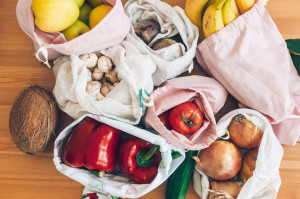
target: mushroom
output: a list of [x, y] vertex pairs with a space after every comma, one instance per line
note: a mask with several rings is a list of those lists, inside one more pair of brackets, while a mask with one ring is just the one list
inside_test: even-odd
[[88, 75], [87, 82], [89, 82], [93, 80], [92, 78], [92, 74], [90, 70], [87, 70]]
[[100, 91], [103, 96], [105, 96], [114, 88], [110, 83], [106, 82], [105, 82], [101, 88]]
[[93, 71], [92, 76], [93, 80], [97, 80], [100, 81], [102, 78], [104, 74], [98, 67], [95, 67]]
[[105, 76], [99, 81], [103, 84], [107, 82], [107, 78], [106, 80]]
[[153, 48], [154, 50], [158, 50], [172, 45], [178, 42], [175, 41], [175, 40], [167, 38], [168, 39], [163, 39], [154, 45]]
[[160, 24], [155, 21], [151, 19], [147, 19], [139, 21], [133, 25], [133, 27], [137, 36], [141, 38], [146, 44], [148, 44], [154, 39], [157, 34], [159, 34], [161, 27], [160, 29]]
[[119, 83], [122, 79], [119, 74], [120, 73], [117, 73], [117, 76]]
[[113, 66], [111, 59], [109, 57], [105, 56], [101, 56], [98, 60], [98, 66], [99, 70], [103, 72], [104, 73], [109, 73], [109, 72], [112, 68], [112, 64]]
[[87, 68], [90, 68], [88, 69], [95, 67], [97, 64], [98, 57], [97, 56], [95, 53], [88, 53], [86, 54], [80, 55], [79, 58], [83, 61], [85, 62]]
[[106, 73], [105, 76], [106, 79], [113, 84], [117, 82], [119, 82], [119, 78], [118, 78], [116, 70], [115, 69], [110, 71], [108, 72], [110, 73]]
[[87, 83], [86, 91], [92, 96], [96, 98], [97, 101], [98, 99], [98, 101], [103, 99], [104, 97], [100, 92], [100, 90], [102, 86], [102, 84], [100, 82], [96, 81], [91, 81]]

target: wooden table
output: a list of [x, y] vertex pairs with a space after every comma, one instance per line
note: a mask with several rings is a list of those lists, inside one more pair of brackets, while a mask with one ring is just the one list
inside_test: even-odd
[[[0, 198], [21, 199], [25, 199], [44, 198], [42, 199], [65, 198], [80, 199], [81, 197], [83, 186], [59, 173], [54, 166], [52, 161], [53, 153], [52, 155], [53, 144], [44, 152], [39, 155], [31, 156], [20, 152], [11, 140], [8, 125], [9, 112], [17, 94], [23, 89], [34, 84], [38, 84], [51, 91], [54, 85], [55, 81], [52, 70], [39, 63], [34, 57], [32, 41], [21, 30], [16, 19], [15, 9], [17, 0], [1, 0], [0, 11], [1, 18], [0, 27], [0, 163]], [[286, 199], [293, 199], [300, 198], [300, 143], [295, 146], [284, 146], [284, 156], [281, 164], [280, 171], [282, 182], [277, 198]], [[271, 0], [266, 7], [273, 18], [284, 38], [300, 38], [300, 4], [299, 0]], [[145, 199], [151, 199], [164, 198], [165, 192], [166, 182], [155, 190], [140, 198]], [[59, 126], [57, 130], [56, 135], [73, 120], [65, 114], [61, 112], [59, 114]], [[226, 107], [222, 109], [217, 118], [226, 113], [236, 105], [235, 100], [230, 96], [226, 103]], [[198, 198], [190, 184], [186, 198], [191, 199]], [[184, 7], [184, 0], [165, 0], [172, 5], [177, 5]], [[194, 74], [204, 74], [197, 65]]]

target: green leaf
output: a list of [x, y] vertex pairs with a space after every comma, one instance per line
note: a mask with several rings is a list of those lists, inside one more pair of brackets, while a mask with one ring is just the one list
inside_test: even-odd
[[290, 53], [291, 55], [291, 59], [292, 57], [293, 62], [298, 73], [300, 76], [300, 56], [298, 55], [296, 55], [292, 53]]
[[300, 75], [300, 39], [288, 39], [287, 41], [286, 39], [287, 46], [290, 51], [290, 54], [294, 65], [299, 75]]
[[287, 41], [286, 39], [287, 46], [289, 50], [295, 53], [296, 53], [300, 54], [300, 39], [288, 39]]
[[154, 134], [159, 135], [159, 134], [155, 129], [151, 128], [147, 128], [146, 130]]
[[182, 112], [182, 118], [185, 123], [188, 123], [189, 121], [189, 120]]
[[172, 154], [171, 152], [172, 158], [173, 160], [182, 156], [182, 154], [177, 151], [172, 150]]

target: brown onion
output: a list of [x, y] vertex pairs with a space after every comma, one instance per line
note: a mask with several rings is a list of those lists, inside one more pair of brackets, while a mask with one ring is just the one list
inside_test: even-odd
[[259, 148], [258, 147], [249, 151], [246, 155], [245, 160], [244, 158], [242, 169], [240, 175], [240, 176], [244, 183], [245, 182], [253, 175], [253, 171], [255, 170], [256, 162]]
[[226, 141], [214, 141], [208, 148], [201, 150], [198, 157], [193, 157], [196, 161], [198, 166], [200, 166], [207, 175], [212, 178], [216, 180], [227, 180], [232, 178], [237, 175], [241, 167], [242, 163], [242, 154], [234, 144], [230, 142]]
[[228, 125], [228, 129], [230, 136], [230, 140], [239, 147], [244, 148], [253, 148], [259, 146], [263, 135], [263, 132], [256, 126], [250, 121], [246, 119], [243, 115], [239, 114], [235, 116], [234, 116], [229, 126]]
[[[225, 196], [228, 194], [232, 197], [230, 198], [236, 198], [238, 195], [241, 189], [241, 186], [237, 183], [233, 181], [228, 181], [220, 182], [212, 181], [211, 184], [211, 189], [213, 190], [210, 194], [210, 198], [213, 199], [224, 199], [229, 198]], [[214, 191], [219, 191], [227, 193], [222, 195], [223, 194], [214, 193]]]

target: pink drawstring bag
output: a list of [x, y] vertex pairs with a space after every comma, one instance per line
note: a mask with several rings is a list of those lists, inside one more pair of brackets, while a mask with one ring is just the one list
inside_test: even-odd
[[300, 79], [294, 66], [285, 42], [269, 14], [262, 4], [258, 2], [247, 12], [219, 31], [207, 38], [198, 45], [197, 60], [204, 69], [221, 83], [227, 90], [232, 95], [240, 102], [240, 107], [248, 107], [264, 114], [269, 120], [277, 137], [282, 144], [295, 145], [300, 136]]
[[[63, 34], [59, 32], [55, 33], [47, 33], [40, 30], [34, 25], [34, 16], [31, 7], [32, 0], [18, 0], [16, 11], [18, 22], [22, 29], [33, 41], [37, 59], [45, 63], [49, 68], [48, 60], [52, 60], [64, 55], [78, 55], [92, 52], [107, 48], [120, 43], [125, 38], [129, 31], [130, 27], [130, 23], [128, 18], [124, 11], [122, 3], [120, 0], [107, 0], [104, 2], [113, 6], [113, 8], [99, 24], [88, 32], [79, 36], [72, 40], [67, 42]], [[43, 56], [39, 56], [41, 52]]]
[[[223, 86], [214, 79], [207, 77], [194, 75], [196, 76], [192, 76], [182, 77], [169, 80], [162, 84], [162, 86], [156, 89], [150, 96], [153, 101], [154, 105], [148, 108], [145, 120], [146, 125], [152, 127], [172, 145], [181, 148], [189, 150], [199, 150], [208, 147], [211, 143], [217, 139], [216, 121], [214, 116], [223, 106], [227, 97], [227, 93]], [[203, 114], [204, 120], [203, 124], [199, 130], [193, 134], [189, 135], [183, 135], [173, 130], [168, 130], [163, 124], [158, 117], [162, 113], [186, 101], [191, 101], [195, 103]]]

